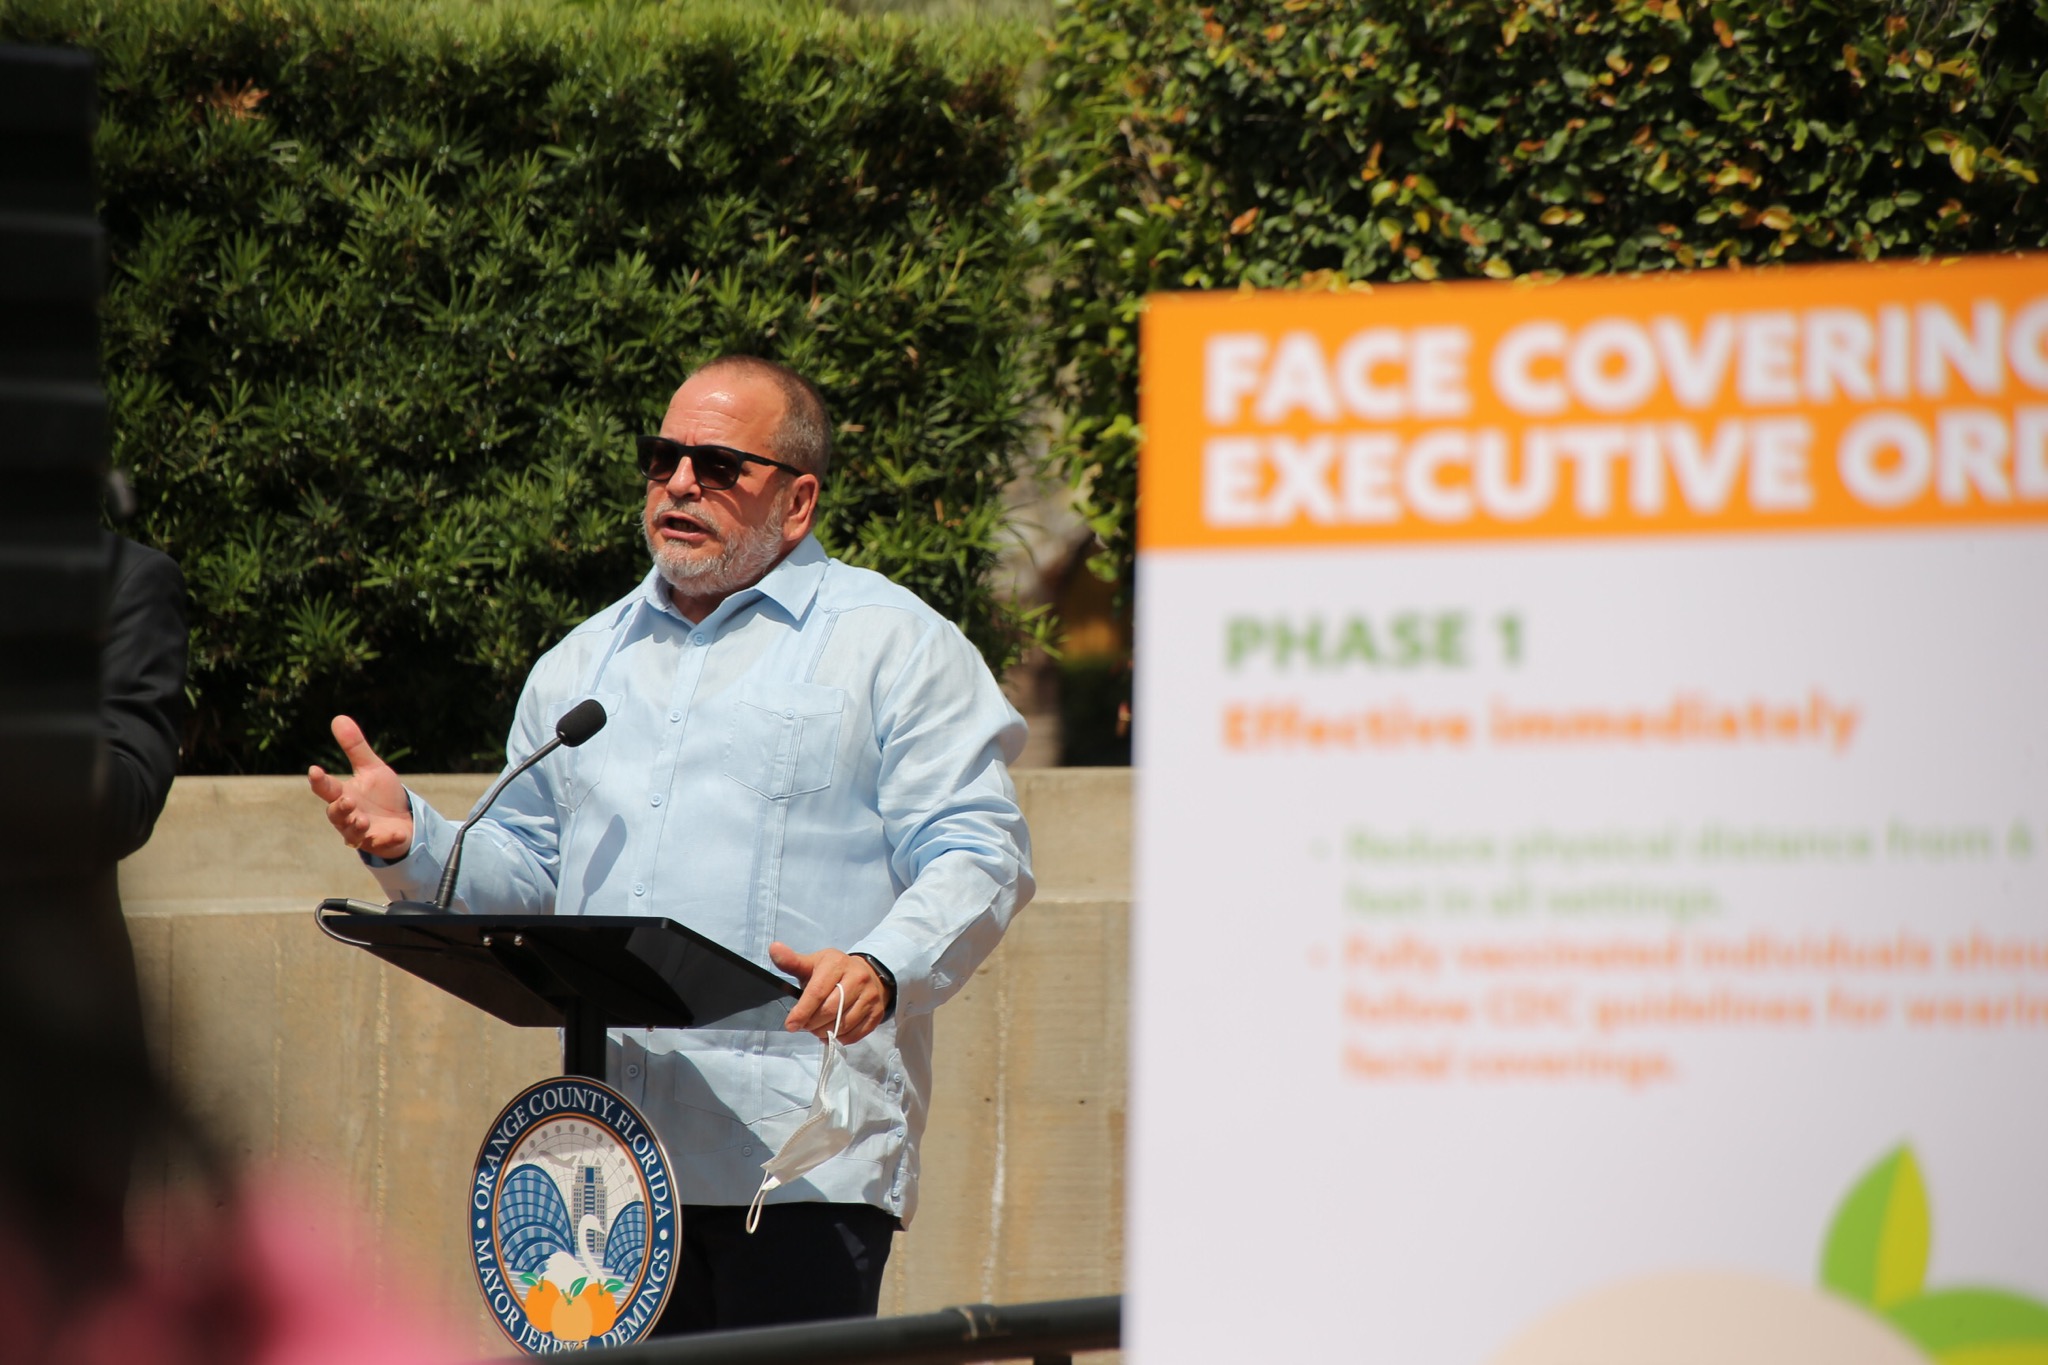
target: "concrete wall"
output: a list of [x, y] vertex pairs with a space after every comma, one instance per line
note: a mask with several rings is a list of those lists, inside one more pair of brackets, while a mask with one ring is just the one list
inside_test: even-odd
[[[560, 1070], [555, 1032], [510, 1028], [319, 932], [310, 912], [327, 895], [382, 896], [297, 778], [180, 779], [151, 843], [122, 867], [122, 891], [138, 957], [154, 1047], [184, 1102], [239, 1161], [316, 1169], [332, 1197], [351, 1206], [376, 1236], [355, 1276], [377, 1291], [403, 1289], [473, 1327], [478, 1350], [499, 1355], [506, 1345], [483, 1312], [465, 1252], [466, 1177], [490, 1121], [514, 1091]], [[937, 1070], [917, 1223], [897, 1240], [881, 1311], [912, 1314], [962, 1302], [1017, 1302], [1121, 1292], [1130, 815], [1128, 770], [1039, 768], [1016, 774], [1035, 845], [1039, 893], [995, 955], [937, 1018]], [[443, 811], [465, 811], [486, 784], [484, 777], [415, 777], [413, 788]], [[141, 1205], [154, 1206], [147, 1175]]]

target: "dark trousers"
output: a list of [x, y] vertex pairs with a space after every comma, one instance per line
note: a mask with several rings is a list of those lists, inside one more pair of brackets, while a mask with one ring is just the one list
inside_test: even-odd
[[681, 1210], [682, 1238], [675, 1286], [652, 1336], [673, 1336], [716, 1330], [877, 1315], [883, 1274], [898, 1221], [894, 1215], [865, 1204], [788, 1203], [766, 1206], [754, 1234], [745, 1231], [745, 1207], [685, 1205]]

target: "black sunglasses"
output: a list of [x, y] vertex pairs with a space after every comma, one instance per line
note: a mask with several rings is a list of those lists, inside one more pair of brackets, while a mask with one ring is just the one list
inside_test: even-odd
[[665, 483], [673, 477], [685, 457], [691, 461], [696, 482], [705, 489], [717, 491], [735, 488], [746, 463], [767, 465], [799, 476], [805, 472], [793, 465], [733, 448], [715, 444], [691, 445], [656, 435], [641, 435], [635, 438], [639, 470], [647, 481]]

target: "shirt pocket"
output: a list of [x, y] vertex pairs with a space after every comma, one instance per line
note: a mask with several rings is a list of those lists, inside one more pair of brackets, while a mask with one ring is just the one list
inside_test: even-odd
[[[671, 1155], [706, 1155], [745, 1145], [759, 1150], [751, 1154], [764, 1161], [800, 1122], [810, 1103], [809, 1087], [800, 1096], [788, 1093], [786, 1083], [793, 1068], [791, 1059], [777, 1052], [786, 1045], [782, 1035], [768, 1035], [766, 1050], [756, 1050], [760, 1034], [726, 1030], [698, 1030], [689, 1047], [657, 1059], [669, 1070], [668, 1104], [650, 1115]], [[803, 1086], [815, 1086], [815, 1062]], [[789, 1041], [817, 1043], [807, 1035], [793, 1036]]]
[[[739, 1082], [749, 1068], [741, 1054], [695, 1051], [659, 1057], [659, 1064], [668, 1071], [670, 1083], [667, 1105], [649, 1105], [649, 1116], [671, 1156], [703, 1155], [738, 1146], [748, 1136], [746, 1126], [730, 1105], [729, 1091], [745, 1088]], [[723, 1083], [715, 1086], [703, 1073], [710, 1070]]]
[[[576, 810], [603, 777], [618, 730], [609, 723], [579, 746], [558, 748], [551, 759], [558, 764], [560, 805], [569, 810]], [[586, 699], [583, 694], [550, 703], [544, 715], [550, 738], [563, 715]], [[622, 693], [611, 691], [586, 694], [603, 706], [608, 722], [617, 721], [623, 700]]]
[[792, 683], [756, 687], [734, 702], [723, 768], [725, 775], [771, 800], [827, 789], [833, 778], [846, 699], [843, 690], [824, 686]]

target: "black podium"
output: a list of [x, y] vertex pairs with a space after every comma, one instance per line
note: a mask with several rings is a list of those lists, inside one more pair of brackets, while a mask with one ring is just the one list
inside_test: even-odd
[[328, 936], [357, 946], [512, 1025], [564, 1029], [564, 1074], [603, 1078], [608, 1027], [716, 1028], [779, 1031], [799, 988], [793, 983], [670, 919], [622, 916], [569, 917], [391, 913], [373, 903], [336, 898], [321, 902], [315, 917]]

